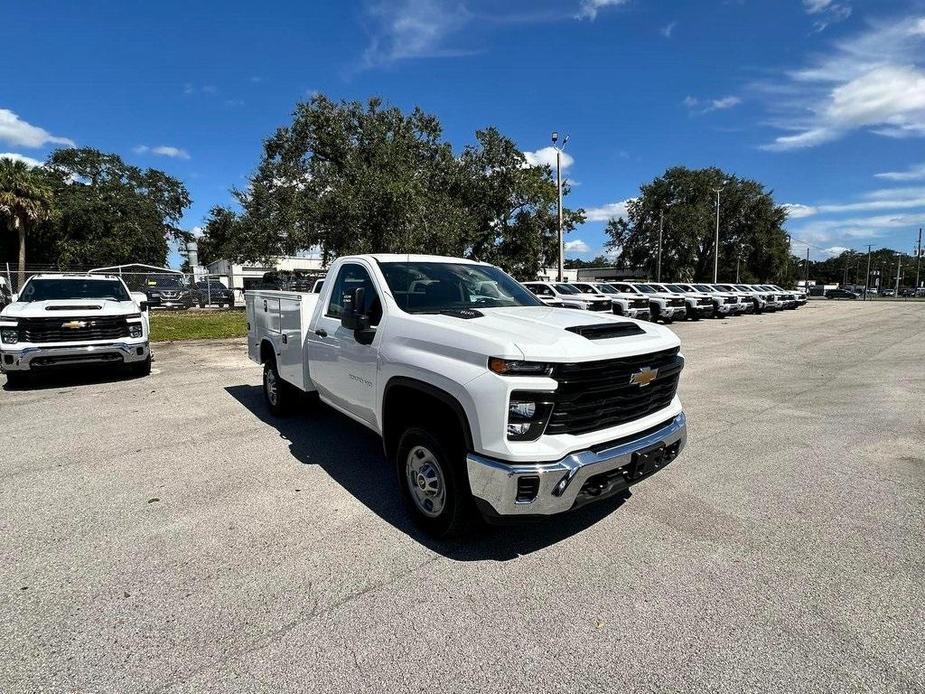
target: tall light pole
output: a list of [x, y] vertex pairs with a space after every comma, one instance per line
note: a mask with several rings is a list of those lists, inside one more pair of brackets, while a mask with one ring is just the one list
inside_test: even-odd
[[716, 194], [716, 216], [715, 239], [715, 250], [713, 283], [718, 283], [718, 264], [720, 248], [719, 247], [719, 235], [720, 213], [720, 195], [724, 188], [728, 184], [729, 180], [724, 180], [720, 187], [713, 189]]
[[867, 267], [865, 283], [864, 296], [865, 302], [868, 298], [868, 294], [870, 278], [870, 274], [871, 252], [872, 245], [870, 243], [868, 246], [867, 261]]
[[561, 167], [561, 154], [569, 139], [568, 135], [565, 136], [561, 147], [558, 146], [559, 132], [553, 131], [551, 137], [553, 145], [556, 151], [556, 170], [557, 192], [557, 215], [558, 233], [559, 251], [558, 274], [558, 282], [564, 282], [564, 246], [563, 223], [562, 192]]
[[920, 228], [918, 234], [917, 252], [916, 255], [917, 259], [916, 266], [916, 274], [915, 289], [918, 290], [920, 281], [920, 270], [922, 251], [922, 228]]
[[658, 243], [657, 268], [657, 277], [656, 281], [660, 283], [661, 281], [661, 270], [662, 248], [663, 229], [664, 221], [664, 212], [663, 208], [660, 212], [659, 226]]

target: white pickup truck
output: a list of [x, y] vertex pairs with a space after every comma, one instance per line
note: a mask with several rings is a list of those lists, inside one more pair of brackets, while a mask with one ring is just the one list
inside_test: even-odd
[[75, 274], [43, 274], [30, 277], [0, 314], [0, 369], [6, 376], [8, 385], [15, 386], [24, 382], [32, 372], [54, 368], [104, 364], [124, 366], [140, 376], [150, 373], [149, 325], [146, 298], [143, 293], [131, 293], [121, 278], [115, 276]]
[[549, 307], [497, 267], [464, 259], [409, 255], [366, 255], [340, 258], [332, 266], [320, 294], [263, 290], [246, 293], [249, 358], [263, 365], [263, 391], [270, 410], [281, 415], [300, 392], [317, 394], [321, 401], [381, 435], [387, 460], [396, 470], [400, 490], [417, 522], [437, 537], [463, 530], [475, 509], [490, 521], [514, 517], [543, 517], [572, 509], [594, 500], [617, 494], [671, 462], [686, 443], [686, 419], [676, 392], [684, 361], [677, 336], [660, 326], [606, 314]]

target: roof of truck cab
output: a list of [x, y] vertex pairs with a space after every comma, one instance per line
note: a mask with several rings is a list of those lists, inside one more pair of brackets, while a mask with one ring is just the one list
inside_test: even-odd
[[108, 280], [120, 279], [117, 275], [92, 274], [76, 273], [41, 273], [32, 275], [29, 279], [55, 279]]
[[347, 260], [354, 258], [372, 258], [379, 262], [420, 262], [486, 265], [488, 263], [461, 258], [435, 255], [413, 254], [368, 254], [370, 255], [346, 256], [342, 259]]

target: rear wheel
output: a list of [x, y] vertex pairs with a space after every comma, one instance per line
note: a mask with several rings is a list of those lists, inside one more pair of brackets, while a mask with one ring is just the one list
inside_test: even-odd
[[471, 517], [472, 498], [465, 477], [464, 452], [447, 436], [438, 438], [426, 430], [412, 426], [403, 433], [397, 447], [395, 462], [402, 495], [417, 525], [434, 537], [447, 537], [458, 535], [468, 524]]
[[198, 304], [200, 309], [204, 309], [206, 305], [204, 302], [199, 302], [199, 304]]
[[294, 395], [292, 386], [281, 379], [278, 372], [275, 359], [269, 359], [264, 363], [263, 380], [263, 391], [265, 400], [272, 413], [277, 416], [285, 416], [290, 411]]

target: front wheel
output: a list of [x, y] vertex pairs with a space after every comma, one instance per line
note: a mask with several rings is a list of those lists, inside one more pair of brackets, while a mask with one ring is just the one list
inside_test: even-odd
[[144, 361], [130, 364], [130, 373], [136, 377], [144, 377], [149, 376], [151, 372], [152, 358], [150, 354]]
[[429, 534], [435, 537], [445, 537], [457, 535], [466, 527], [470, 515], [471, 497], [465, 478], [464, 457], [449, 440], [439, 439], [424, 429], [413, 427], [405, 431], [398, 443], [395, 462], [402, 495], [417, 524]]
[[11, 372], [6, 372], [6, 386], [10, 389], [16, 389], [21, 388], [27, 385], [29, 381], [30, 375], [28, 371], [18, 372]]

